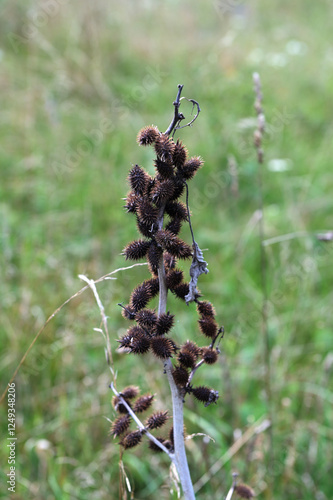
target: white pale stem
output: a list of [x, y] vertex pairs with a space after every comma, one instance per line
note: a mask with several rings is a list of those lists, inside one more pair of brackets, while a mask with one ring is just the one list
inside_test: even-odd
[[[185, 449], [184, 430], [183, 407], [183, 397], [174, 381], [172, 374], [173, 365], [169, 357], [164, 365], [167, 375], [171, 391], [172, 398], [173, 414], [174, 451], [174, 460], [182, 487], [185, 500], [195, 500], [194, 492], [189, 469]], [[160, 262], [158, 271], [159, 283], [159, 300], [158, 315], [162, 314], [166, 312], [167, 300], [167, 289], [165, 275], [164, 261], [162, 255]]]

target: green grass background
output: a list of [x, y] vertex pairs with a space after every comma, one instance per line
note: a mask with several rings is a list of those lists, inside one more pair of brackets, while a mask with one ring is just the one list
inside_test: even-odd
[[[189, 398], [184, 409], [187, 433], [208, 433], [216, 442], [197, 437], [188, 442], [188, 457], [195, 484], [259, 418], [266, 418], [264, 340], [262, 334], [262, 291], [258, 211], [260, 196], [256, 155], [251, 141], [255, 124], [252, 72], [261, 73], [267, 129], [264, 145], [263, 189], [265, 240], [290, 234], [294, 236], [266, 246], [274, 454], [271, 462], [269, 430], [252, 436], [197, 492], [198, 500], [225, 498], [234, 470], [264, 499], [332, 499], [333, 423], [332, 244], [317, 240], [316, 234], [333, 228], [332, 202], [333, 64], [331, 33], [333, 10], [331, 1], [179, 1], [51, 0], [47, 2], [1, 0], [0, 31], [1, 104], [0, 121], [0, 189], [1, 301], [0, 352], [1, 393], [37, 331], [58, 306], [82, 287], [80, 273], [95, 279], [125, 264], [120, 252], [127, 242], [137, 237], [134, 219], [122, 210], [122, 198], [128, 190], [126, 175], [134, 162], [152, 171], [153, 151], [137, 147], [136, 134], [142, 126], [153, 123], [165, 131], [170, 121], [178, 83], [184, 84], [184, 95], [198, 100], [203, 111], [193, 126], [178, 132], [192, 155], [202, 155], [206, 164], [189, 187], [195, 235], [211, 271], [199, 283], [204, 296], [216, 305], [218, 321], [226, 327], [220, 363], [197, 372], [197, 381], [220, 391], [218, 405], [204, 408]], [[109, 420], [114, 418], [103, 337], [92, 329], [100, 326], [100, 314], [90, 290], [61, 309], [34, 346], [16, 378], [17, 486], [13, 499], [117, 499], [119, 488], [119, 446], [108, 436]], [[160, 364], [147, 355], [144, 359], [117, 354], [115, 341], [128, 327], [116, 303], [127, 302], [131, 288], [149, 275], [144, 266], [117, 274], [117, 279], [97, 285], [107, 314], [119, 387], [132, 383], [157, 394], [155, 409], [169, 406], [169, 391]], [[172, 492], [167, 458], [149, 455], [146, 443], [123, 457], [135, 499], [177, 498]], [[173, 336], [179, 341], [192, 338], [201, 342], [194, 311], [170, 296], [169, 309], [178, 316]], [[1, 406], [1, 498], [7, 498], [7, 399]], [[187, 117], [192, 107], [183, 105]]]

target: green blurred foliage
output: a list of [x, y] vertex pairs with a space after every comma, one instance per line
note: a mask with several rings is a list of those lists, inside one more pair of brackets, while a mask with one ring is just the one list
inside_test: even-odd
[[[136, 146], [136, 134], [142, 126], [153, 123], [165, 131], [171, 119], [178, 82], [184, 84], [184, 95], [198, 100], [203, 111], [194, 125], [178, 133], [192, 155], [202, 155], [206, 164], [190, 185], [190, 204], [195, 235], [211, 271], [199, 285], [205, 297], [216, 305], [219, 322], [226, 328], [220, 364], [197, 372], [197, 382], [210, 385], [222, 394], [217, 405], [204, 408], [189, 398], [185, 407], [187, 433], [208, 433], [215, 442], [197, 436], [188, 442], [188, 455], [194, 484], [214, 465], [217, 472], [198, 491], [199, 500], [224, 498], [236, 469], [263, 499], [330, 499], [333, 486], [330, 468], [333, 460], [332, 329], [332, 242], [319, 241], [316, 235], [332, 228], [332, 132], [333, 53], [330, 43], [333, 12], [331, 1], [185, 1], [43, 0], [1, 1], [0, 39], [1, 89], [0, 137], [1, 305], [1, 392], [36, 334], [53, 311], [83, 286], [78, 273], [95, 279], [125, 265], [120, 250], [137, 235], [134, 220], [121, 209], [127, 189], [126, 175], [133, 162], [152, 170], [153, 152]], [[119, 484], [119, 446], [107, 435], [114, 416], [102, 335], [92, 330], [100, 326], [100, 314], [90, 291], [86, 291], [63, 308], [49, 324], [29, 354], [16, 379], [17, 492], [11, 499], [118, 499]], [[115, 340], [128, 328], [117, 303], [127, 301], [130, 289], [149, 275], [145, 267], [119, 273], [116, 280], [97, 285], [107, 312], [119, 387], [134, 383], [158, 395], [155, 408], [165, 408], [169, 403], [168, 387], [159, 363], [147, 356], [141, 359], [117, 353]], [[264, 340], [262, 334], [262, 272], [260, 256], [258, 167], [252, 138], [255, 122], [252, 71], [261, 73], [267, 129], [264, 141], [265, 163], [262, 170], [268, 289], [268, 323], [271, 357], [274, 463], [269, 463], [269, 430], [251, 436], [235, 454], [227, 454], [234, 441], [258, 420], [266, 418]], [[147, 443], [122, 458], [136, 499], [172, 498], [168, 459], [148, 454]], [[178, 342], [190, 337], [201, 342], [194, 311], [170, 296], [169, 307], [178, 319], [173, 333]], [[1, 447], [3, 489], [1, 498], [8, 498], [5, 482], [8, 452]], [[6, 407], [3, 403], [1, 436], [7, 438]], [[192, 108], [184, 103], [183, 112], [189, 117]]]

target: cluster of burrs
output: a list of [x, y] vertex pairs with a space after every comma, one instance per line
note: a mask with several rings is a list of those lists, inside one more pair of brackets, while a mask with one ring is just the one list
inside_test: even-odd
[[[154, 164], [156, 172], [155, 176], [151, 176], [137, 164], [130, 170], [128, 178], [131, 189], [126, 198], [125, 209], [134, 215], [141, 238], [131, 242], [124, 248], [123, 253], [126, 259], [136, 261], [146, 258], [151, 277], [140, 284], [132, 291], [129, 304], [123, 307], [122, 313], [124, 317], [135, 322], [118, 341], [122, 349], [137, 355], [151, 352], [162, 361], [171, 358], [176, 360], [173, 369], [173, 379], [184, 397], [189, 392], [206, 406], [218, 400], [218, 392], [205, 386], [194, 387], [191, 382], [195, 371], [203, 364], [211, 365], [217, 361], [219, 350], [217, 346], [218, 340], [223, 334], [223, 329], [218, 327], [213, 306], [208, 301], [200, 300], [200, 292], [196, 289], [191, 299], [196, 302], [199, 315], [198, 325], [201, 332], [211, 342], [205, 347], [199, 347], [195, 342], [188, 340], [179, 347], [169, 335], [174, 323], [174, 316], [168, 312], [158, 314], [156, 310], [148, 307], [149, 302], [160, 293], [160, 280], [164, 280], [164, 286], [179, 299], [188, 302], [190, 283], [185, 281], [183, 271], [177, 267], [178, 260], [194, 259], [195, 247], [190, 246], [178, 236], [184, 222], [189, 222], [189, 207], [180, 200], [188, 181], [192, 179], [204, 162], [199, 156], [188, 158], [187, 149], [178, 139], [176, 143], [168, 134], [162, 133], [154, 126], [147, 126], [139, 132], [137, 140], [140, 145], [154, 147], [156, 154]], [[123, 421], [127, 421], [127, 414]]]
[[[120, 443], [124, 449], [132, 448], [140, 443], [143, 435], [149, 431], [162, 427], [169, 419], [167, 411], [156, 412], [150, 415], [146, 420], [143, 427], [134, 431], [129, 432], [132, 419], [124, 403], [137, 415], [146, 412], [151, 406], [155, 396], [148, 394], [139, 397], [139, 389], [135, 386], [129, 386], [122, 391], [118, 396], [114, 396], [113, 401], [113, 405], [119, 416], [113, 423], [111, 429], [111, 434], [115, 437], [121, 437]], [[158, 437], [157, 441], [165, 446], [169, 451], [173, 451], [173, 430], [171, 427], [169, 439]], [[160, 447], [150, 440], [149, 447], [154, 451], [162, 451]]]

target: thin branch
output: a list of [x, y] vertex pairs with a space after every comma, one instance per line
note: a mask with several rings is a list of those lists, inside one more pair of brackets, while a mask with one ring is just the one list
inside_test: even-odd
[[185, 117], [182, 113], [179, 113], [180, 100], [180, 96], [184, 85], [178, 84], [178, 91], [176, 99], [173, 103], [173, 104], [175, 108], [174, 112], [174, 116], [169, 126], [165, 132], [165, 135], [170, 135], [171, 133]]
[[94, 280], [89, 279], [84, 275], [79, 275], [80, 279], [86, 282], [91, 289], [93, 293], [101, 314], [104, 331], [106, 342], [107, 362], [111, 369], [111, 372], [114, 376], [114, 368], [112, 354], [110, 339], [107, 322], [107, 318], [105, 314], [105, 310], [96, 288]]
[[192, 114], [195, 106], [197, 107], [197, 111], [195, 115], [192, 120], [185, 125], [181, 126], [177, 126], [176, 129], [177, 130], [184, 128], [188, 126], [191, 126], [196, 119], [198, 118], [199, 114], [201, 111], [201, 109], [198, 102], [196, 100], [185, 97], [183, 97], [179, 100], [185, 99], [190, 102], [192, 102], [193, 105], [191, 114]]
[[236, 486], [237, 486], [237, 481], [238, 473], [233, 473], [232, 476], [233, 476], [233, 480], [231, 488], [230, 488], [226, 498], [225, 500], [231, 500], [233, 494]]
[[[197, 119], [201, 110], [199, 103], [195, 100], [190, 98], [184, 97], [180, 97], [184, 85], [178, 84], [178, 90], [176, 100], [172, 103], [175, 107], [174, 116], [169, 126], [165, 132], [165, 135], [170, 135], [172, 132], [172, 136], [174, 135], [175, 131], [184, 128], [188, 126], [192, 126], [193, 122]], [[189, 122], [184, 125], [180, 126], [181, 121], [185, 119], [185, 116], [179, 112], [180, 102], [184, 99], [192, 103], [193, 106], [191, 114], [192, 114], [195, 107], [197, 108], [196, 114]]]
[[[255, 110], [257, 114], [257, 128], [254, 133], [254, 144], [257, 151], [258, 171], [259, 208], [261, 216], [259, 220], [260, 256], [260, 261], [261, 283], [263, 296], [261, 313], [262, 315], [262, 331], [264, 343], [265, 387], [266, 399], [268, 411], [271, 421], [273, 417], [272, 404], [271, 373], [271, 364], [270, 357], [271, 349], [268, 325], [268, 285], [266, 252], [264, 246], [264, 238], [265, 234], [264, 219], [263, 188], [262, 171], [262, 167], [264, 159], [264, 155], [262, 147], [262, 139], [265, 129], [265, 118], [262, 106], [262, 94], [260, 77], [258, 73], [254, 73], [253, 77], [255, 97]], [[274, 463], [273, 432], [273, 426], [271, 426], [269, 432], [270, 445], [269, 450], [269, 464]]]
[[127, 411], [132, 418], [135, 422], [140, 430], [156, 445], [160, 448], [168, 455], [172, 462], [174, 462], [175, 458], [174, 454], [169, 451], [163, 444], [150, 433], [134, 412], [127, 402], [122, 396], [115, 388], [113, 382], [109, 385], [115, 395], [118, 397], [122, 405], [124, 405]]
[[329, 242], [333, 240], [333, 230], [324, 230], [322, 231], [311, 232], [303, 231], [299, 231], [282, 235], [281, 235], [264, 240], [263, 243], [264, 246], [268, 246], [274, 244], [299, 238], [314, 237], [320, 241]]
[[230, 489], [225, 500], [231, 500], [232, 496], [234, 492], [235, 487], [233, 483]]
[[194, 235], [192, 226], [191, 221], [190, 211], [189, 206], [189, 192], [188, 185], [186, 181], [184, 181], [185, 186], [186, 190], [186, 204], [188, 220], [190, 230], [193, 244], [195, 243]]
[[[195, 500], [194, 492], [186, 455], [184, 437], [183, 396], [175, 382], [173, 376], [173, 367], [170, 357], [164, 363], [165, 372], [166, 372], [170, 388], [172, 400], [173, 418], [174, 452], [174, 461], [181, 483], [185, 500]], [[167, 307], [167, 288], [164, 261], [162, 253], [158, 268], [159, 290], [159, 296], [158, 315], [165, 314]], [[157, 224], [160, 230], [163, 226], [165, 204], [160, 209]]]

